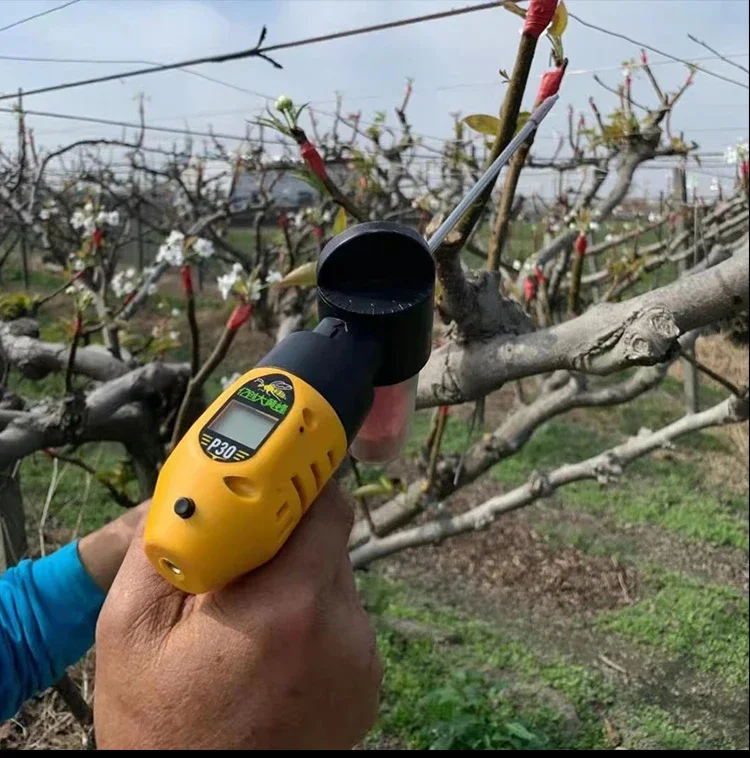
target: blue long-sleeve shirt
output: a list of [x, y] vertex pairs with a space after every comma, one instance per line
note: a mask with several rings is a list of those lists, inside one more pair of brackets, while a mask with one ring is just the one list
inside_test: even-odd
[[67, 668], [84, 656], [94, 643], [96, 622], [106, 595], [88, 574], [80, 561], [77, 540], [38, 560], [26, 560], [0, 574], [0, 721], [10, 718], [16, 713], [24, 701], [55, 683]]

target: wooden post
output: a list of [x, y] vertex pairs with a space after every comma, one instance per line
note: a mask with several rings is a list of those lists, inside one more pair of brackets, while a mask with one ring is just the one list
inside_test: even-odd
[[[688, 219], [686, 173], [683, 167], [675, 167], [673, 171], [673, 194], [675, 202], [679, 209], [676, 233], [679, 234], [688, 228], [692, 219]], [[698, 413], [700, 407], [699, 396], [699, 380], [697, 368], [685, 358], [681, 362], [684, 378], [684, 389], [686, 404], [686, 410], [688, 414]], [[684, 260], [678, 263], [678, 274], [683, 275], [689, 266], [688, 261]], [[694, 344], [685, 349], [694, 356]], [[697, 240], [693, 238], [693, 244], [697, 244]]]

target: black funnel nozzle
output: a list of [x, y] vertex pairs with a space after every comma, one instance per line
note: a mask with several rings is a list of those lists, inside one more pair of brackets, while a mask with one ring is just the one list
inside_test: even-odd
[[317, 268], [318, 314], [320, 319], [331, 317], [342, 319], [359, 331], [375, 339], [381, 345], [381, 361], [374, 379], [375, 387], [397, 384], [417, 374], [427, 362], [431, 351], [435, 276], [434, 262], [426, 242], [416, 231], [397, 223], [380, 221], [359, 224], [340, 234], [330, 241], [321, 253]]

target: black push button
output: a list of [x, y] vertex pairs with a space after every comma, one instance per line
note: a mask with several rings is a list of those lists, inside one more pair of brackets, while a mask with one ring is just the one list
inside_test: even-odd
[[177, 500], [174, 505], [174, 512], [179, 516], [184, 519], [190, 518], [195, 511], [195, 503], [189, 498], [182, 497]]

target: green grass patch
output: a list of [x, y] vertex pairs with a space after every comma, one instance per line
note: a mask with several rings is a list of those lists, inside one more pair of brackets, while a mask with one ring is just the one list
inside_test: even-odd
[[[378, 637], [385, 672], [380, 715], [368, 742], [376, 743], [386, 735], [413, 749], [590, 749], [605, 746], [605, 736], [596, 708], [611, 699], [612, 691], [599, 674], [562, 660], [540, 661], [527, 647], [500, 634], [492, 625], [465, 617], [451, 609], [439, 607], [429, 601], [415, 598], [407, 588], [369, 574], [357, 576], [368, 610], [385, 619], [408, 619], [455, 636], [461, 644], [437, 645], [432, 638], [410, 638], [380, 623]], [[565, 715], [542, 698], [533, 694], [518, 698], [517, 682], [527, 684], [533, 680], [538, 686], [554, 690], [575, 709], [576, 726], [572, 731]]]
[[[80, 468], [58, 461], [58, 482], [50, 502], [48, 520], [49, 526], [58, 526], [68, 529], [78, 529], [80, 535], [94, 531], [123, 513], [123, 508], [113, 501], [106, 488], [98, 481]], [[37, 452], [25, 458], [21, 464], [19, 475], [24, 501], [30, 524], [29, 534], [33, 534], [43, 511], [54, 469], [52, 460], [42, 452]], [[102, 473], [114, 469], [125, 457], [125, 452], [120, 446], [113, 443], [97, 443], [82, 446], [75, 455]], [[137, 501], [136, 483], [132, 482], [126, 491], [132, 499]]]
[[748, 688], [748, 601], [733, 590], [726, 587], [707, 584], [676, 573], [653, 570], [649, 580], [653, 594], [633, 606], [616, 611], [602, 613], [597, 622], [601, 629], [621, 634], [678, 657], [694, 668], [713, 674], [728, 685]]
[[743, 499], [737, 494], [703, 487], [700, 467], [683, 463], [643, 460], [632, 466], [620, 484], [603, 488], [595, 482], [578, 482], [561, 489], [557, 493], [564, 505], [600, 514], [607, 514], [620, 523], [633, 523], [650, 524], [697, 541], [702, 541], [712, 545], [748, 549], [749, 545], [747, 519], [741, 515], [747, 509]]
[[[505, 635], [489, 622], [473, 619], [424, 597], [406, 586], [369, 573], [356, 577], [367, 609], [378, 619], [378, 643], [385, 671], [379, 718], [366, 744], [376, 746], [383, 741], [395, 741], [411, 749], [611, 749], [603, 718], [608, 717], [618, 725], [626, 748], [691, 749], [719, 747], [709, 731], [681, 725], [670, 712], [632, 698], [634, 693], [607, 683], [599, 671], [580, 666], [553, 654], [542, 656], [524, 643]], [[428, 632], [415, 635], [400, 631], [398, 620], [419, 624]], [[441, 637], [451, 636], [451, 643], [439, 643]], [[527, 695], [518, 698], [519, 686]]]
[[[659, 706], [649, 705], [641, 705], [636, 707], [631, 711], [623, 716], [628, 732], [626, 740], [630, 749], [698, 750], [707, 747], [704, 743], [705, 735], [701, 730], [695, 727], [684, 727], [675, 723], [668, 712]], [[711, 745], [718, 748], [720, 745]]]

